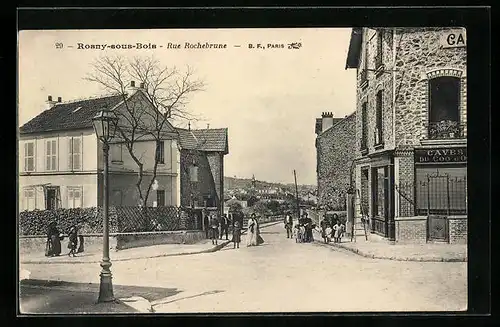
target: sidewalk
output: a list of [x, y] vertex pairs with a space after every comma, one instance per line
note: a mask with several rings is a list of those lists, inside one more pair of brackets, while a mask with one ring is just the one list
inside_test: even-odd
[[366, 241], [363, 236], [356, 238], [356, 242], [351, 242], [349, 238], [344, 238], [341, 243], [332, 243], [325, 245], [319, 232], [315, 231], [315, 242], [320, 243], [326, 246], [332, 246], [346, 250], [367, 258], [403, 261], [436, 262], [467, 262], [467, 244], [435, 244], [431, 243], [425, 244], [398, 244], [392, 245], [387, 242], [375, 241]]
[[127, 304], [120, 300], [112, 302], [97, 304], [97, 298], [99, 291], [99, 285], [88, 285], [67, 283], [63, 282], [47, 281], [24, 280], [20, 282], [20, 295], [19, 309], [21, 314], [26, 314], [30, 315], [37, 314], [114, 314], [139, 313], [140, 311]]
[[[218, 245], [214, 246], [210, 239], [193, 244], [167, 244], [127, 249], [118, 251], [110, 250], [110, 257], [113, 262], [120, 261], [126, 261], [139, 259], [198, 254], [203, 253], [208, 253], [218, 251], [230, 243], [231, 236], [229, 234], [229, 240], [221, 239], [218, 240]], [[73, 257], [68, 257], [64, 252], [58, 257], [45, 257], [43, 253], [37, 253], [23, 254], [20, 258], [21, 264], [75, 264], [98, 263], [102, 261], [102, 252], [97, 252], [89, 253], [85, 252]], [[271, 222], [262, 224], [260, 228], [265, 228], [281, 222]]]

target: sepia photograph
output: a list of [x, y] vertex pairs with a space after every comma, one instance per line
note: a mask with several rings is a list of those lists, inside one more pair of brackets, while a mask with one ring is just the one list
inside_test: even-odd
[[19, 30], [18, 35], [18, 130], [17, 204], [19, 315], [239, 313], [370, 312], [465, 312], [468, 308], [467, 53], [467, 28], [457, 27], [360, 26], [328, 28], [267, 28]]

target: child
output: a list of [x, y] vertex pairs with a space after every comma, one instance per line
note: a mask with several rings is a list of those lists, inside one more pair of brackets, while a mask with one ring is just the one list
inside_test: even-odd
[[328, 223], [324, 231], [324, 237], [325, 243], [329, 243], [331, 242], [332, 230], [332, 229]]
[[301, 243], [305, 242], [306, 238], [306, 230], [305, 226], [301, 224], [300, 226], [299, 224], [299, 243]]
[[232, 235], [234, 244], [233, 243], [233, 248], [239, 248], [239, 245], [241, 241], [241, 228], [240, 223], [237, 219], [234, 223]]
[[343, 226], [339, 220], [337, 220], [337, 221], [333, 228], [334, 232], [334, 241], [335, 243], [339, 243], [341, 239], [342, 236]]
[[67, 256], [71, 256], [75, 257], [76, 255], [77, 243], [78, 237], [76, 229], [75, 225], [74, 227], [73, 225], [70, 229], [68, 236], [69, 240], [68, 245], [68, 249], [69, 247], [70, 251]]
[[295, 225], [294, 228], [294, 234], [296, 242], [297, 243], [301, 242], [300, 241], [300, 232], [299, 225]]

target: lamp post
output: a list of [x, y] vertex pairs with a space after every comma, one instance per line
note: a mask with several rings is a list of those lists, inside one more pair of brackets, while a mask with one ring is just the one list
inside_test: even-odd
[[110, 302], [115, 300], [113, 292], [112, 280], [112, 276], [110, 268], [112, 266], [109, 255], [109, 224], [108, 211], [109, 213], [108, 202], [109, 195], [108, 186], [108, 170], [109, 142], [114, 136], [118, 119], [113, 112], [103, 108], [92, 120], [94, 129], [98, 139], [103, 143], [104, 166], [103, 181], [103, 257], [100, 265], [102, 268], [100, 275], [100, 288], [98, 300], [99, 303], [106, 302]]

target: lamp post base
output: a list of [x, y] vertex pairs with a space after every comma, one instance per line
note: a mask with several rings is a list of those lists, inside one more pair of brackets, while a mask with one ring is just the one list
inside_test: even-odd
[[109, 302], [113, 302], [115, 299], [113, 291], [112, 279], [112, 275], [110, 270], [111, 262], [104, 262], [100, 264], [103, 269], [100, 274], [100, 289], [99, 294], [98, 303]]

